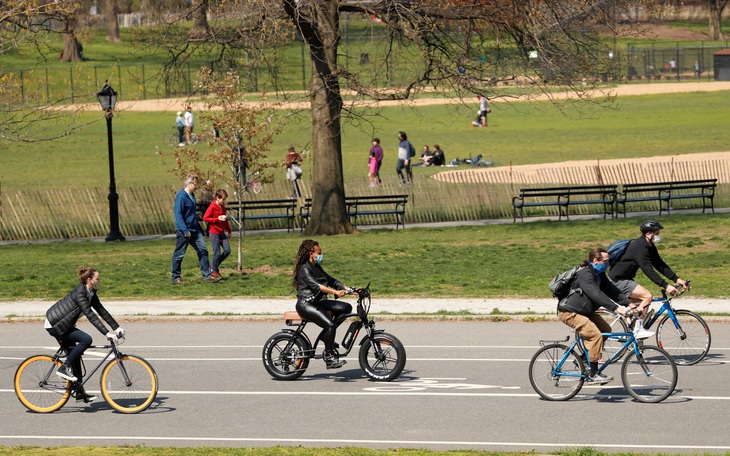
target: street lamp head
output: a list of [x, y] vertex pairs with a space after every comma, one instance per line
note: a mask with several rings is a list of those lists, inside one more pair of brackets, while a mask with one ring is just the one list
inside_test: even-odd
[[113, 110], [115, 107], [117, 99], [117, 92], [109, 85], [108, 81], [105, 81], [105, 84], [97, 94], [98, 99], [103, 110], [108, 112]]

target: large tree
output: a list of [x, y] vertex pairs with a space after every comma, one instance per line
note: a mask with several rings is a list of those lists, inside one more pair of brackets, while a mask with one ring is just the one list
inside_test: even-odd
[[722, 16], [724, 8], [727, 6], [728, 0], [708, 0], [709, 14], [709, 34], [711, 40], [721, 40], [725, 38], [722, 31]]
[[[549, 94], [556, 90], [569, 90], [574, 93], [573, 102], [588, 99], [586, 95], [600, 80], [600, 74], [613, 74], [620, 59], [611, 32], [620, 22], [621, 13], [628, 8], [654, 8], [656, 0], [416, 0], [406, 2], [398, 0], [230, 0], [218, 10], [222, 19], [211, 24], [206, 48], [212, 57], [228, 58], [226, 50], [245, 49], [247, 59], [259, 54], [260, 62], [271, 63], [265, 50], [273, 37], [287, 38], [295, 34], [307, 48], [311, 65], [309, 88], [312, 123], [313, 176], [312, 191], [312, 216], [306, 230], [309, 235], [351, 233], [353, 229], [346, 217], [341, 148], [342, 122], [353, 106], [343, 101], [341, 87], [345, 86], [356, 100], [406, 100], [425, 88], [454, 92], [465, 97], [480, 93], [490, 97], [509, 96], [506, 90], [518, 86], [533, 87]], [[371, 39], [373, 54], [363, 58], [361, 48], [343, 39], [343, 16], [369, 21], [370, 32], [361, 34]], [[167, 48], [178, 63], [202, 48], [179, 42]]]

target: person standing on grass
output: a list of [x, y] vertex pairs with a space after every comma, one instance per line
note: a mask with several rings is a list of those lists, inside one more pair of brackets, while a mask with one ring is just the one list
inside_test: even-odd
[[186, 111], [184, 115], [185, 129], [185, 134], [188, 145], [192, 143], [192, 134], [194, 127], [194, 117], [192, 113], [192, 109], [191, 106], [187, 106]]
[[185, 134], [186, 126], [182, 111], [178, 111], [176, 119], [175, 126], [178, 132], [178, 145], [181, 147], [185, 145]]
[[188, 246], [192, 245], [198, 256], [201, 274], [206, 282], [218, 282], [220, 278], [211, 276], [211, 271], [207, 248], [196, 210], [196, 203], [194, 192], [198, 187], [198, 176], [194, 174], [188, 174], [185, 181], [185, 187], [177, 193], [174, 205], [174, 214], [176, 229], [176, 245], [172, 256], [171, 279], [173, 284], [182, 284], [181, 273], [181, 265]]
[[203, 221], [208, 224], [209, 237], [211, 241], [211, 247], [213, 254], [211, 266], [211, 276], [221, 278], [219, 268], [221, 263], [230, 255], [231, 251], [229, 240], [232, 233], [230, 225], [227, 218], [225, 205], [228, 194], [224, 189], [218, 189], [215, 194], [215, 200], [211, 202], [203, 217]]
[[296, 151], [294, 145], [289, 145], [288, 152], [285, 158], [286, 174], [291, 183], [292, 191], [290, 198], [294, 199], [295, 198], [301, 197], [301, 192], [298, 183], [298, 181], [301, 177], [303, 173], [301, 166], [303, 159]]

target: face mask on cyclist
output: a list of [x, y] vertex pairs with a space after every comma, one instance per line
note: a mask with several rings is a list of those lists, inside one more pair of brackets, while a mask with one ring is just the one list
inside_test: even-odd
[[608, 263], [592, 263], [592, 265], [595, 271], [600, 274], [606, 272], [608, 265]]
[[314, 260], [317, 264], [321, 263], [323, 259], [323, 255], [320, 253]]
[[657, 234], [653, 236], [652, 242], [655, 244], [660, 242], [661, 240], [661, 236], [658, 234]]

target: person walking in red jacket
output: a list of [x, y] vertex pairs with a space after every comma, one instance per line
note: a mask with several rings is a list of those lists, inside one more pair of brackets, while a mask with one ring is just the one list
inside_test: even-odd
[[225, 205], [228, 194], [224, 189], [218, 189], [215, 194], [215, 200], [211, 202], [203, 217], [203, 221], [208, 222], [209, 234], [213, 256], [211, 263], [211, 276], [220, 278], [219, 268], [221, 263], [230, 255], [231, 251], [229, 241], [232, 231], [227, 218]]

